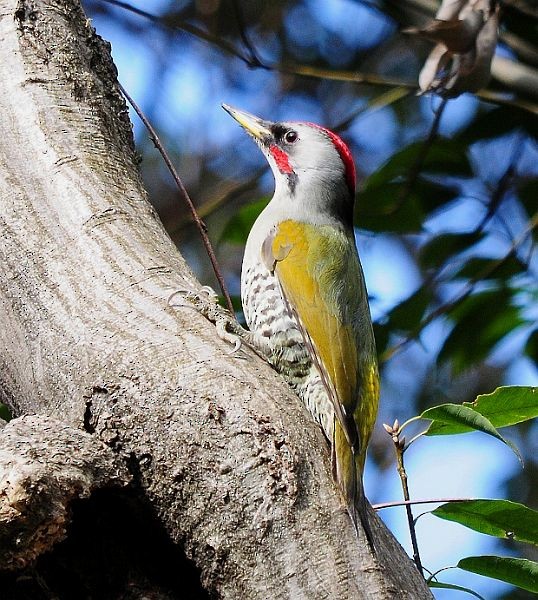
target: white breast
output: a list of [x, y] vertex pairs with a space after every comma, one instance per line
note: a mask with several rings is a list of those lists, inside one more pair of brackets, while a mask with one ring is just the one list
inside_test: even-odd
[[321, 425], [328, 440], [332, 440], [333, 430], [334, 414], [330, 400], [323, 385], [318, 371], [312, 362], [295, 318], [289, 311], [284, 299], [276, 276], [270, 272], [262, 260], [261, 249], [264, 240], [269, 231], [269, 227], [265, 227], [263, 221], [254, 225], [246, 245], [241, 276], [241, 298], [246, 321], [250, 330], [269, 339], [274, 349], [274, 355], [271, 361], [273, 365], [286, 379], [302, 400], [316, 421]]

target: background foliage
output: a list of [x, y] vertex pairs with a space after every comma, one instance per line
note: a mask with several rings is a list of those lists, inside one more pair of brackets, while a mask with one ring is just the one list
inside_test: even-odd
[[[272, 193], [272, 179], [258, 150], [220, 107], [222, 101], [273, 120], [296, 119], [318, 122], [340, 131], [355, 155], [359, 180], [356, 215], [357, 241], [367, 279], [383, 376], [381, 415], [372, 444], [366, 476], [366, 489], [371, 501], [399, 499], [391, 442], [379, 423], [406, 419], [437, 403], [470, 401], [505, 384], [538, 385], [538, 262], [535, 243], [538, 220], [538, 9], [532, 0], [502, 1], [500, 41], [488, 91], [449, 100], [416, 95], [417, 75], [433, 44], [401, 33], [402, 28], [423, 24], [437, 9], [436, 1], [304, 0], [218, 0], [131, 2], [131, 6], [155, 15], [153, 19], [105, 0], [85, 0], [85, 8], [100, 35], [111, 42], [120, 80], [157, 128], [207, 226], [232, 295], [238, 296], [242, 247], [251, 224]], [[533, 507], [538, 506], [537, 424], [530, 422], [502, 432], [521, 449], [526, 467], [522, 471], [508, 449], [477, 434], [417, 442], [407, 457], [412, 497], [469, 496], [506, 497]], [[202, 282], [216, 286], [203, 246], [160, 158], [134, 115], [142, 172], [153, 203], [170, 233]], [[426, 565], [433, 570], [458, 561], [465, 554], [494, 551], [496, 542], [475, 535], [472, 539], [453, 524], [420, 519], [418, 533]], [[471, 575], [453, 580], [478, 590], [487, 597], [526, 598], [525, 593]], [[401, 513], [396, 509], [381, 513], [403, 544], [408, 544]], [[511, 540], [503, 542], [505, 553], [532, 558], [530, 549]], [[453, 598], [457, 592], [438, 589], [437, 598]]]

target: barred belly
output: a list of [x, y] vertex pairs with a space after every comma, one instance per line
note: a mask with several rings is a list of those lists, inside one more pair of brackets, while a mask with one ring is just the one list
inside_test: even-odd
[[323, 430], [328, 441], [332, 439], [334, 412], [329, 398], [317, 369], [313, 364], [294, 315], [289, 310], [282, 296], [278, 280], [261, 262], [255, 265], [243, 266], [241, 278], [241, 298], [246, 321], [250, 330], [268, 339], [273, 350], [270, 361], [276, 370], [281, 373], [304, 403], [306, 407]]

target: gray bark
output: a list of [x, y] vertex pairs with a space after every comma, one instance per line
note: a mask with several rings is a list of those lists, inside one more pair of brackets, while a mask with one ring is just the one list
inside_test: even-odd
[[83, 431], [71, 427], [60, 421], [41, 415], [16, 418], [2, 431], [0, 445], [0, 546], [2, 550], [2, 568], [12, 570], [24, 568], [64, 538], [70, 517], [70, 506], [73, 500], [89, 497], [93, 490], [108, 487], [125, 486], [130, 482], [131, 477], [125, 464], [108, 446]]
[[[372, 521], [378, 549], [377, 560], [370, 555], [362, 534], [358, 540], [333, 482], [323, 437], [289, 388], [272, 369], [246, 348], [232, 355], [208, 321], [188, 307], [172, 308], [166, 302], [172, 292], [199, 286], [148, 203], [137, 170], [127, 109], [115, 83], [116, 74], [106, 44], [94, 33], [75, 0], [0, 0], [0, 209], [0, 396], [17, 415], [38, 415], [0, 428], [0, 481], [5, 482], [8, 467], [16, 462], [30, 468], [39, 446], [51, 475], [65, 483], [58, 497], [65, 523], [71, 488], [83, 497], [99, 486], [122, 485], [128, 482], [149, 502], [166, 531], [200, 569], [202, 585], [217, 597], [254, 599], [279, 598], [431, 598], [428, 588], [404, 552], [373, 512]], [[1, 538], [0, 552], [25, 563], [64, 536], [51, 526], [49, 539], [43, 539], [48, 529], [41, 524], [38, 546], [27, 545], [18, 557], [7, 536]], [[20, 457], [13, 459], [13, 436], [24, 427], [37, 429], [19, 440]], [[7, 526], [3, 516], [12, 506], [0, 487], [0, 529]], [[31, 526], [31, 501], [19, 516], [20, 522]], [[83, 437], [75, 471], [68, 457]], [[36, 441], [44, 427], [49, 431], [41, 446]], [[51, 418], [62, 424], [50, 429]], [[63, 454], [67, 475], [61, 475]]]

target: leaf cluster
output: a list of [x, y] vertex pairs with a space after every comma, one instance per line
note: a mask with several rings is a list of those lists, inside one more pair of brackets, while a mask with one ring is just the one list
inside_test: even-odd
[[[509, 446], [521, 460], [519, 450], [500, 433], [499, 429], [538, 418], [538, 388], [519, 386], [509, 386], [496, 389], [493, 393], [478, 396], [474, 403], [444, 404], [428, 409], [399, 427], [398, 435], [411, 423], [421, 418], [431, 421], [427, 429], [413, 439], [407, 447], [421, 436], [452, 435], [478, 431], [488, 434]], [[520, 503], [499, 499], [456, 500], [442, 504], [431, 512], [436, 517], [458, 523], [477, 532], [506, 540], [521, 542], [538, 546], [538, 512]], [[502, 556], [469, 556], [458, 561], [457, 568], [506, 582], [528, 591], [538, 593], [538, 563], [528, 559]], [[465, 591], [479, 598], [477, 593], [464, 587], [439, 581], [436, 573], [429, 578], [430, 587]]]

